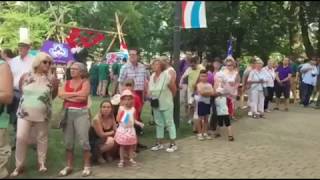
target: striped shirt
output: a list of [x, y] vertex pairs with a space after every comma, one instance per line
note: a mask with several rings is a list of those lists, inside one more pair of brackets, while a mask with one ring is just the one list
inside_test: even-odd
[[145, 83], [149, 78], [149, 73], [146, 69], [144, 65], [140, 63], [139, 62], [137, 66], [132, 65], [130, 62], [128, 62], [121, 68], [119, 77], [118, 81], [121, 83], [125, 81], [125, 80], [132, 79], [134, 80], [134, 84], [135, 84], [134, 90], [143, 91], [144, 91]]

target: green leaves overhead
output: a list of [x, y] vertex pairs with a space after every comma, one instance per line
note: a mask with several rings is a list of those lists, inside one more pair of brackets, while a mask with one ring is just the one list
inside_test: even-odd
[[[234, 55], [238, 57], [257, 55], [266, 60], [271, 53], [276, 52], [288, 54], [304, 55], [304, 47], [307, 37], [311, 42], [311, 47], [307, 45], [308, 49], [319, 51], [320, 43], [319, 23], [320, 19], [320, 3], [316, 1], [306, 1], [302, 3], [295, 1], [206, 1], [206, 12], [208, 28], [204, 29], [194, 29], [182, 30], [181, 50], [193, 50], [210, 54], [214, 56], [219, 55], [225, 57], [228, 39], [234, 38]], [[36, 47], [40, 46], [42, 41], [49, 35], [53, 38], [63, 39], [69, 33], [69, 29], [55, 26], [56, 20], [61, 16], [60, 22], [66, 24], [109, 31], [116, 31], [115, 12], [120, 15], [120, 21], [127, 17], [122, 31], [128, 35], [124, 37], [130, 47], [138, 47], [144, 50], [147, 60], [155, 54], [170, 53], [173, 49], [174, 6], [176, 2], [164, 1], [126, 1], [122, 2], [110, 1], [67, 1], [37, 2], [33, 1], [17, 3], [18, 2], [1, 1], [0, 28], [0, 47], [15, 48], [19, 37], [19, 27], [30, 27], [31, 39], [36, 42]], [[103, 54], [114, 36], [107, 35], [105, 41], [96, 46], [89, 49], [90, 54]], [[301, 31], [301, 22], [307, 24], [313, 31]], [[118, 38], [111, 51], [119, 50]], [[302, 4], [305, 10], [303, 18], [299, 15]]]

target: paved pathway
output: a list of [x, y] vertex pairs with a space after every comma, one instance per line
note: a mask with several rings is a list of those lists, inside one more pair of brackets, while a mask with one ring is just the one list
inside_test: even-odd
[[[171, 154], [164, 151], [158, 152], [145, 151], [139, 154], [136, 160], [139, 162], [139, 166], [135, 167], [117, 168], [117, 162], [93, 168], [93, 174], [91, 178], [320, 178], [320, 125], [319, 110], [295, 106], [291, 107], [290, 112], [279, 111], [270, 113], [266, 115], [267, 119], [257, 119], [244, 118], [234, 123], [235, 135], [235, 142], [228, 142], [225, 135], [217, 139], [198, 142], [195, 137], [186, 138], [178, 141], [179, 149], [177, 152]], [[81, 172], [73, 174], [73, 177], [79, 177]]]

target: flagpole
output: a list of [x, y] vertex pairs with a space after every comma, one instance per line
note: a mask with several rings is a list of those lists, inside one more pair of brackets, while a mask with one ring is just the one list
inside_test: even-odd
[[[174, 67], [177, 75], [176, 78], [176, 84], [178, 88], [179, 88], [180, 74], [179, 68], [180, 56], [180, 50], [181, 30], [181, 16], [182, 6], [181, 1], [176, 1], [175, 8], [175, 25], [174, 27], [173, 48], [174, 46], [173, 53]], [[176, 128], [179, 128], [180, 122], [180, 96], [179, 89], [178, 89], [176, 94], [174, 98], [174, 120]]]

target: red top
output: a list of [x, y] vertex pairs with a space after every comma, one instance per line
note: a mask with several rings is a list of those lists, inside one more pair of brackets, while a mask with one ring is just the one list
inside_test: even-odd
[[[67, 108], [71, 108], [69, 107], [76, 108], [82, 108], [87, 107], [88, 101], [89, 100], [87, 100], [83, 102], [72, 102], [65, 100], [64, 103], [64, 107]], [[64, 87], [65, 92], [77, 92], [81, 90], [82, 89], [83, 81], [80, 85], [79, 88], [75, 90], [70, 86], [71, 80], [67, 80], [69, 81], [66, 81], [65, 88]]]
[[[137, 113], [140, 114], [142, 109], [142, 103], [140, 98], [134, 91], [133, 93], [134, 103], [134, 107]], [[137, 118], [138, 121], [141, 121], [139, 120], [141, 119]]]

